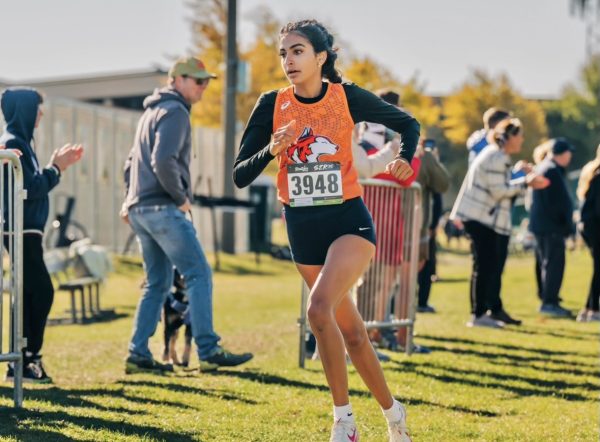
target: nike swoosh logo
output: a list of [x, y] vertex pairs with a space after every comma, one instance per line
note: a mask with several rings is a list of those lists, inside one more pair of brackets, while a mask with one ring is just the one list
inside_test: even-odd
[[371, 228], [369, 227], [359, 227], [359, 231], [369, 230]]
[[357, 438], [356, 429], [354, 429], [354, 431], [352, 435], [348, 435], [347, 433], [347, 437], [348, 437], [350, 442], [356, 442]]

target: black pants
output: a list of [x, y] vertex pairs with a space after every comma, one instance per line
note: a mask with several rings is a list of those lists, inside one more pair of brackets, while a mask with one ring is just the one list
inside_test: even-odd
[[494, 275], [492, 289], [488, 303], [488, 307], [493, 313], [497, 313], [503, 310], [503, 306], [501, 298], [502, 277], [508, 254], [509, 236], [505, 235], [497, 234], [496, 243], [497, 241], [497, 258], [498, 256], [497, 266], [498, 266]]
[[[39, 353], [43, 344], [44, 333], [48, 316], [54, 299], [54, 291], [51, 279], [43, 259], [42, 235], [34, 234], [24, 234], [23, 239], [23, 335], [27, 340], [27, 345], [24, 350], [35, 355]], [[8, 249], [7, 243], [5, 239], [5, 245]]]
[[544, 304], [558, 305], [559, 301], [559, 294], [563, 279], [565, 264], [565, 237], [561, 234], [548, 234], [536, 235], [536, 252], [540, 265], [541, 297]]
[[468, 221], [463, 224], [472, 241], [471, 246], [473, 265], [470, 288], [471, 300], [471, 312], [478, 317], [485, 314], [487, 310], [502, 308], [500, 298], [501, 278], [507, 252], [507, 237], [497, 233], [492, 229], [476, 221]]
[[543, 302], [542, 292], [542, 288], [541, 269], [541, 265], [539, 257], [536, 251], [535, 256], [535, 272], [537, 288], [537, 295], [541, 302], [542, 300]]
[[436, 259], [436, 253], [437, 249], [435, 236], [432, 235], [429, 240], [429, 257], [420, 271], [418, 275], [418, 303], [419, 307], [426, 307], [428, 304], [431, 288], [431, 278], [434, 273], [435, 275]]
[[593, 274], [587, 301], [585, 308], [595, 311], [600, 311], [600, 236], [594, 240], [591, 240], [584, 236], [584, 240], [590, 249], [593, 259]]

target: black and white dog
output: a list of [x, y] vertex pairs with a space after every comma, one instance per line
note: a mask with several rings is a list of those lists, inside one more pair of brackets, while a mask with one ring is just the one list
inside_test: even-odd
[[[175, 270], [173, 287], [166, 300], [163, 307], [164, 333], [164, 342], [163, 361], [172, 363], [179, 366], [188, 367], [190, 359], [192, 340], [192, 333], [188, 299], [185, 288], [185, 283], [181, 274]], [[175, 346], [179, 330], [185, 324], [185, 341], [183, 354], [180, 361]]]

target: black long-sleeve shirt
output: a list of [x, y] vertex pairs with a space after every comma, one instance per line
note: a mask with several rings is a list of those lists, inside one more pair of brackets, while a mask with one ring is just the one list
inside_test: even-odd
[[537, 235], [552, 234], [561, 234], [567, 237], [575, 232], [575, 226], [572, 219], [573, 211], [573, 202], [569, 193], [565, 169], [552, 160], [547, 158], [536, 167], [536, 173], [542, 175], [550, 180], [550, 184], [547, 188], [533, 190], [532, 195], [532, 203], [530, 211], [530, 217], [529, 230]]
[[[236, 185], [241, 188], [250, 184], [264, 169], [274, 157], [269, 151], [269, 145], [273, 131], [273, 117], [275, 103], [278, 91], [274, 90], [261, 95], [249, 119], [243, 135], [239, 152], [234, 164], [233, 178]], [[351, 116], [355, 123], [364, 121], [382, 124], [401, 135], [402, 148], [397, 156], [406, 159], [410, 163], [415, 152], [420, 132], [420, 126], [417, 120], [409, 114], [386, 102], [372, 93], [352, 83], [342, 83], [345, 92]], [[325, 96], [329, 83], [323, 82], [322, 90], [319, 96], [312, 98], [295, 97], [302, 103], [309, 104], [318, 102]]]

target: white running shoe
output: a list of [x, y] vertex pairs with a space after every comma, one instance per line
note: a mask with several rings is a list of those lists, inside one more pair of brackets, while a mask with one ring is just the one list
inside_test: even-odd
[[578, 314], [576, 318], [576, 321], [579, 322], [589, 322], [589, 314], [590, 312], [586, 309], [582, 309]]
[[406, 425], [406, 415], [407, 415], [404, 405], [400, 404], [400, 410], [402, 416], [400, 420], [393, 422], [389, 423], [388, 426], [389, 442], [413, 442], [409, 434], [409, 431]]
[[478, 327], [499, 328], [503, 328], [505, 324], [501, 321], [493, 319], [489, 314], [484, 314], [478, 317], [473, 314], [471, 320], [466, 323], [467, 327]]
[[587, 318], [588, 322], [596, 322], [600, 321], [600, 312], [596, 311], [590, 311], [588, 312], [588, 316]]
[[339, 418], [334, 424], [332, 428], [331, 433], [330, 442], [359, 442], [359, 437], [355, 422], [344, 421]]

